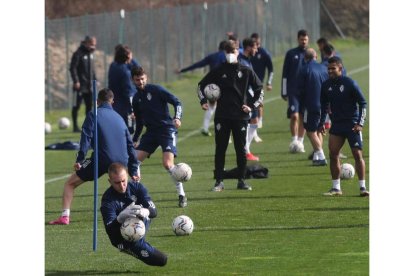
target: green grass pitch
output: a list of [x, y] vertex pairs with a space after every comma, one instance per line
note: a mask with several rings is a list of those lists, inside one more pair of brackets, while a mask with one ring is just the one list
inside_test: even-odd
[[[67, 226], [48, 226], [47, 222], [59, 216], [61, 211], [61, 198], [65, 176], [71, 173], [76, 151], [45, 151], [45, 274], [50, 275], [288, 275], [369, 275], [369, 198], [360, 198], [357, 178], [342, 182], [343, 197], [328, 198], [321, 195], [331, 187], [329, 167], [312, 167], [307, 157], [312, 148], [309, 141], [305, 139], [306, 154], [288, 154], [290, 134], [286, 117], [286, 103], [280, 97], [280, 76], [283, 57], [276, 57], [274, 65], [276, 71], [273, 91], [265, 93], [265, 110], [263, 128], [258, 130], [263, 143], [252, 143], [251, 151], [260, 157], [260, 164], [269, 169], [269, 179], [247, 180], [253, 186], [253, 191], [240, 191], [236, 189], [236, 180], [225, 180], [225, 191], [218, 193], [210, 192], [213, 184], [214, 137], [206, 137], [199, 135], [203, 114], [196, 95], [196, 85], [203, 75], [203, 71], [183, 75], [180, 80], [164, 85], [183, 101], [184, 116], [179, 134], [177, 162], [186, 162], [192, 167], [193, 177], [185, 185], [188, 202], [188, 208], [178, 208], [175, 188], [161, 165], [161, 154], [158, 149], [141, 167], [142, 181], [147, 187], [158, 209], [158, 217], [153, 220], [146, 239], [154, 246], [168, 254], [169, 259], [165, 268], [151, 267], [128, 255], [120, 253], [111, 245], [105, 232], [100, 213], [98, 223], [98, 251], [92, 251], [93, 205], [93, 182], [85, 183], [76, 190], [71, 210], [71, 224]], [[341, 54], [348, 72], [359, 84], [369, 102], [369, 47], [367, 43], [346, 40], [333, 42]], [[53, 132], [45, 136], [45, 145], [68, 140], [79, 141], [79, 135], [67, 130], [57, 130], [57, 119], [62, 116], [70, 117], [70, 110], [45, 113], [46, 121], [52, 122]], [[191, 236], [176, 237], [170, 228], [173, 218], [182, 214], [191, 217], [196, 226]], [[365, 146], [364, 151], [367, 171], [367, 186], [369, 190], [369, 113], [368, 121], [363, 133]], [[230, 169], [236, 166], [233, 144], [227, 149], [226, 168]], [[106, 174], [99, 179], [99, 199], [108, 185]], [[342, 152], [349, 157], [343, 161], [354, 164], [349, 147], [346, 143]], [[325, 154], [328, 155], [326, 139], [324, 146]]]

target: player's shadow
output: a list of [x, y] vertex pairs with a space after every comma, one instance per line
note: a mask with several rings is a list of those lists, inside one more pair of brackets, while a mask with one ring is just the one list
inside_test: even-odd
[[110, 275], [131, 274], [144, 274], [144, 272], [136, 271], [125, 270], [121, 271], [104, 271], [94, 270], [74, 271], [49, 271], [45, 270], [45, 275], [54, 276], [63, 276], [77, 275], [75, 276], [84, 275]]

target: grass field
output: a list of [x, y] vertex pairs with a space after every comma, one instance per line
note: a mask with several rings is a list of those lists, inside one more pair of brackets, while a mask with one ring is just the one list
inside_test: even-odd
[[[274, 65], [275, 69], [274, 90], [265, 94], [264, 127], [258, 131], [264, 143], [252, 143], [251, 150], [260, 157], [260, 164], [269, 169], [269, 178], [248, 181], [253, 187], [253, 191], [240, 191], [236, 189], [236, 180], [225, 180], [226, 190], [220, 193], [209, 192], [213, 185], [214, 138], [201, 136], [199, 132], [203, 115], [195, 92], [197, 82], [203, 77], [200, 72], [184, 75], [180, 80], [164, 85], [182, 100], [184, 111], [183, 125], [179, 132], [177, 163], [186, 161], [193, 169], [193, 177], [185, 186], [189, 206], [184, 209], [178, 208], [175, 189], [161, 165], [161, 154], [159, 150], [141, 166], [142, 181], [147, 187], [158, 209], [158, 217], [153, 220], [147, 238], [152, 245], [169, 255], [168, 265], [161, 268], [150, 267], [130, 256], [120, 253], [110, 244], [99, 213], [98, 252], [92, 252], [93, 200], [93, 182], [78, 187], [71, 209], [71, 224], [67, 226], [45, 226], [45, 269], [47, 275], [131, 275], [135, 274], [158, 275], [369, 275], [369, 198], [360, 198], [357, 179], [341, 182], [344, 196], [335, 198], [322, 197], [322, 193], [331, 188], [329, 167], [312, 167], [307, 157], [312, 148], [309, 141], [305, 139], [306, 154], [288, 154], [290, 136], [286, 114], [286, 103], [280, 97], [280, 76], [283, 57], [276, 57]], [[75, 160], [76, 151], [45, 151], [45, 223], [59, 216], [61, 211], [61, 197], [65, 176], [71, 173], [72, 164]], [[349, 75], [357, 81], [369, 102], [369, 45], [363, 42], [349, 41], [334, 41], [342, 56]], [[80, 136], [68, 130], [57, 130], [57, 118], [64, 116], [70, 117], [70, 110], [46, 113], [46, 121], [52, 122], [53, 132], [45, 137], [45, 145], [68, 140], [78, 141]], [[174, 217], [182, 214], [189, 215], [196, 225], [193, 235], [185, 237], [175, 237], [170, 225]], [[364, 130], [364, 154], [367, 170], [367, 186], [369, 190], [369, 113], [368, 122]], [[233, 144], [227, 150], [226, 169], [236, 167]], [[108, 186], [106, 175], [99, 179], [99, 198]], [[346, 143], [342, 153], [352, 156]], [[355, 163], [349, 157], [344, 162]], [[327, 156], [327, 143], [324, 147]]]

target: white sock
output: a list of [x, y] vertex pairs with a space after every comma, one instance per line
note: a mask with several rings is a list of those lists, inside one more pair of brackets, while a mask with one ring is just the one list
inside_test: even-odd
[[298, 140], [298, 136], [292, 136], [292, 142], [297, 141]]
[[175, 166], [171, 167], [168, 171], [168, 173], [169, 173], [174, 184], [175, 184], [178, 195], [186, 196], [185, 195], [185, 194], [182, 182], [178, 182], [172, 177], [171, 172], [174, 167]]
[[206, 131], [208, 131], [209, 127], [209, 125], [211, 118], [215, 111], [216, 107], [215, 105], [213, 106], [211, 106], [209, 105], [208, 109], [205, 111], [203, 123], [203, 129]]
[[365, 185], [365, 180], [359, 180], [359, 184], [360, 188], [366, 188]]
[[299, 137], [297, 138], [298, 142], [299, 142], [303, 144], [304, 138], [305, 137]]
[[61, 216], [65, 216], [69, 217], [70, 215], [70, 209], [63, 209]]
[[257, 124], [248, 124], [248, 126], [246, 138], [246, 152], [249, 153], [250, 153], [250, 145], [255, 135], [256, 133], [257, 135]]
[[341, 190], [340, 183], [340, 179], [335, 179], [337, 180], [332, 180], [332, 186], [334, 189]]
[[315, 152], [315, 153], [317, 156], [318, 160], [322, 160], [326, 159], [326, 158], [322, 149]]

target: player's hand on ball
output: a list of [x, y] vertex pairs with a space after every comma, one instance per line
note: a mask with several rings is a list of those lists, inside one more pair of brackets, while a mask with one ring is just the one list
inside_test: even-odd
[[137, 212], [137, 216], [142, 219], [147, 219], [149, 215], [149, 210], [146, 208], [142, 208], [144, 207], [140, 208]]
[[141, 207], [140, 205], [135, 205], [135, 202], [133, 202], [122, 211], [120, 213], [117, 217], [117, 220], [119, 223], [123, 223], [126, 219], [130, 218], [137, 217], [138, 210], [142, 208]]
[[247, 113], [251, 112], [251, 108], [249, 106], [245, 105], [243, 105], [242, 108], [243, 112]]

